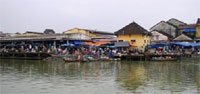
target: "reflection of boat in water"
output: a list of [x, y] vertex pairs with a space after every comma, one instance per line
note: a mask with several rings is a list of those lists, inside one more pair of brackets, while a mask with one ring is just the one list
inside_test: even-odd
[[68, 56], [64, 56], [62, 57], [65, 62], [77, 62], [81, 60], [81, 56], [79, 55], [66, 55]]
[[152, 57], [152, 59], [150, 60], [155, 61], [177, 61], [179, 59], [175, 57]]
[[99, 61], [99, 57], [96, 57], [88, 55], [83, 55], [80, 61], [83, 62], [88, 62], [95, 61]]
[[179, 59], [175, 58], [164, 58], [160, 59], [152, 59], [152, 61], [177, 61]]
[[113, 60], [117, 61], [120, 59], [114, 59], [107, 57], [103, 56], [105, 57], [99, 57], [87, 55], [79, 55], [77, 56], [69, 56], [71, 57], [67, 56], [63, 57], [63, 60], [66, 62], [86, 62], [99, 61], [115, 61]]
[[66, 62], [75, 62], [79, 60], [77, 60], [72, 58], [64, 57], [63, 56], [63, 60]]
[[78, 56], [72, 55], [74, 56], [67, 56], [63, 57], [63, 60], [66, 62], [87, 62], [96, 61], [99, 60], [94, 58], [94, 57], [86, 55], [81, 55], [83, 56], [79, 55]]
[[181, 55], [175, 54], [150, 54], [152, 55], [148, 55], [149, 59], [152, 61], [176, 61], [180, 59]]

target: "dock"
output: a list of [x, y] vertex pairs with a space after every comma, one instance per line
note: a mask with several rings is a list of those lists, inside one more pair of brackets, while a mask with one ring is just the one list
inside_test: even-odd
[[[181, 55], [175, 54], [138, 54], [136, 55], [128, 55], [114, 56], [114, 58], [120, 58], [123, 62], [124, 60], [127, 61], [158, 61], [156, 60], [162, 61], [166, 61], [170, 60], [168, 61], [176, 60], [180, 60], [181, 59]], [[160, 59], [158, 58], [163, 57]], [[155, 58], [157, 59], [154, 59]]]
[[38, 53], [32, 52], [16, 52], [18, 53], [14, 52], [9, 52], [5, 53], [0, 53], [0, 59], [15, 59], [30, 60], [41, 60], [48, 57], [51, 57], [51, 54], [42, 52], [36, 52]]

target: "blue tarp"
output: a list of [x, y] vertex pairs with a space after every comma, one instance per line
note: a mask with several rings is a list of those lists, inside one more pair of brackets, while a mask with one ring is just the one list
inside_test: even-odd
[[192, 43], [192, 45], [193, 47], [200, 46], [200, 43]]
[[191, 43], [179, 42], [173, 42], [170, 44], [174, 45], [187, 47], [192, 46], [190, 47], [195, 47], [200, 46], [200, 43]]
[[152, 48], [157, 48], [166, 46], [170, 46], [169, 45], [168, 43], [161, 43], [159, 44], [152, 44], [147, 47]]
[[180, 42], [171, 42], [170, 44], [166, 43], [156, 44], [152, 44], [147, 47], [152, 48], [157, 48], [167, 46], [173, 45], [187, 47], [195, 47], [200, 46], [200, 43], [194, 43]]
[[187, 46], [192, 46], [191, 43], [179, 42], [174, 42], [170, 43], [173, 45], [180, 46], [189, 47]]
[[74, 43], [77, 47], [78, 46], [85, 44], [79, 40], [75, 40]]
[[187, 28], [183, 29], [184, 34], [185, 33], [190, 32], [196, 32], [196, 28]]

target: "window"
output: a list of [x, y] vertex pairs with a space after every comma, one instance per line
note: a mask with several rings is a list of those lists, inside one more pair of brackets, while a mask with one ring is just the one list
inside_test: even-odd
[[156, 35], [156, 40], [159, 40], [159, 35]]
[[151, 40], [156, 40], [155, 37], [155, 35], [152, 35], [151, 38]]
[[123, 40], [119, 40], [119, 42], [123, 42]]
[[136, 40], [131, 40], [132, 43], [136, 43]]

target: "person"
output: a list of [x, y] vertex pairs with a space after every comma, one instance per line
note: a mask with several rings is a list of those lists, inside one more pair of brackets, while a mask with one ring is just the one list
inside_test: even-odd
[[30, 43], [29, 48], [29, 52], [33, 51], [32, 50], [32, 45]]

